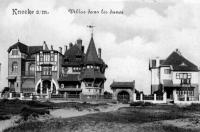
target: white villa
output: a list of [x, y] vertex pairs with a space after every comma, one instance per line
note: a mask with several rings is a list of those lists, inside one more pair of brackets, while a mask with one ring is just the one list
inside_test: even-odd
[[156, 93], [162, 93], [166, 92], [168, 101], [172, 100], [175, 101], [180, 101], [185, 100], [190, 101], [194, 101], [198, 100], [199, 96], [199, 70], [197, 66], [182, 56], [179, 50], [177, 48], [176, 51], [172, 52], [165, 60], [162, 60], [158, 58], [152, 59], [150, 59], [149, 64], [149, 69], [151, 73], [151, 94]]

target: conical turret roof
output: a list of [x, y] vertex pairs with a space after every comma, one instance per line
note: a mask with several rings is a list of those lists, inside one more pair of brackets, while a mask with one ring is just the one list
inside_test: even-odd
[[91, 39], [86, 53], [85, 60], [84, 59], [85, 64], [102, 64], [102, 61], [101, 63], [100, 59], [97, 54], [96, 47], [95, 46], [93, 37], [91, 37]]

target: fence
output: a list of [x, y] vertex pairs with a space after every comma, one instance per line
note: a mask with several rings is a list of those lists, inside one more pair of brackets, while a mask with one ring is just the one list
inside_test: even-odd
[[167, 101], [167, 97], [165, 92], [163, 95], [155, 95], [157, 94], [149, 95], [144, 95], [141, 93], [142, 94], [138, 94], [134, 93], [133, 97], [134, 97], [133, 101], [136, 102], [141, 101], [155, 103], [166, 103]]

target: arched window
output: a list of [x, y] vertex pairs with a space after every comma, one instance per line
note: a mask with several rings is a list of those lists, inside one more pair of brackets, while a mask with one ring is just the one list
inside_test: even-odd
[[34, 75], [35, 69], [35, 65], [34, 64], [30, 64], [29, 67], [29, 73], [32, 75]]
[[17, 72], [18, 70], [18, 63], [17, 62], [13, 62], [12, 65], [12, 72]]

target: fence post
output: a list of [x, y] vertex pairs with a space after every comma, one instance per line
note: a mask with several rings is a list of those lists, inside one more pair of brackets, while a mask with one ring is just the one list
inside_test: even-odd
[[187, 94], [184, 94], [184, 101], [187, 101]]
[[167, 96], [166, 92], [164, 92], [163, 96], [163, 100], [166, 104], [167, 100]]
[[137, 101], [136, 100], [136, 93], [133, 93], [133, 102]]
[[33, 93], [31, 93], [30, 98], [32, 101], [33, 97]]
[[154, 92], [154, 101], [156, 101], [156, 94]]
[[0, 99], [2, 97], [2, 93], [0, 91]]
[[199, 95], [199, 102], [200, 100], [200, 93]]
[[9, 99], [12, 99], [12, 93], [10, 91], [9, 95]]
[[20, 94], [20, 100], [23, 100], [24, 97], [22, 91]]
[[143, 93], [140, 93], [140, 101], [143, 101]]

